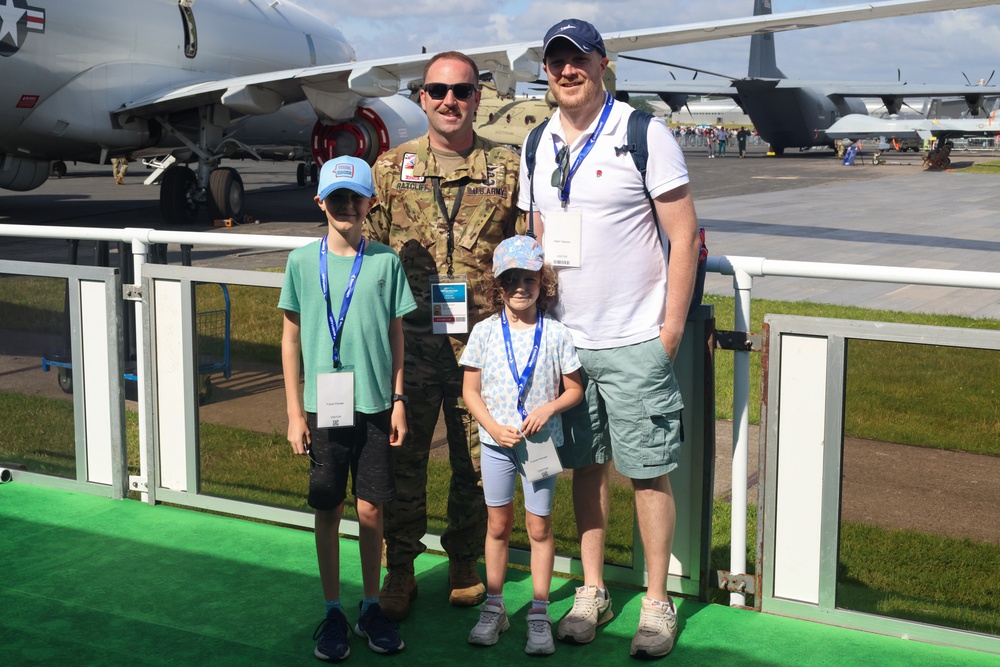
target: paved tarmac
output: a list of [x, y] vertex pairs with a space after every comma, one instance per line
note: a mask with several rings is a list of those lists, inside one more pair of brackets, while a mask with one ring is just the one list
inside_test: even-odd
[[[766, 158], [763, 147], [753, 147], [745, 160], [734, 155], [709, 160], [702, 149], [685, 149], [698, 216], [707, 231], [710, 254], [793, 260], [996, 272], [1000, 237], [1000, 168], [997, 176], [923, 171], [919, 154], [887, 154], [888, 165], [872, 166], [869, 151], [852, 166], [843, 166], [828, 149]], [[164, 227], [158, 212], [158, 187], [141, 185], [148, 172], [140, 163], [132, 163], [125, 186], [115, 186], [109, 166], [69, 165], [69, 174], [28, 193], [0, 192], [0, 223], [97, 227]], [[1000, 291], [765, 277], [755, 280], [753, 298], [801, 300], [899, 310], [1000, 318]], [[214, 228], [208, 220], [183, 230], [306, 236], [322, 235], [322, 217], [312, 201], [312, 188], [295, 185], [295, 164], [236, 162], [246, 185], [246, 213], [259, 223], [229, 228]], [[246, 268], [283, 267], [285, 253], [262, 251], [221, 251], [217, 248], [201, 248], [194, 254], [194, 264]], [[0, 238], [0, 259], [66, 261], [65, 242]], [[732, 278], [716, 274], [708, 276], [707, 289], [711, 293], [732, 294]], [[997, 152], [957, 153], [956, 167], [1000, 157]], [[80, 262], [88, 262], [85, 245]]]

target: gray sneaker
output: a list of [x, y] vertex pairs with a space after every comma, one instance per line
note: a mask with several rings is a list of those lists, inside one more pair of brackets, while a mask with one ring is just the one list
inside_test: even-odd
[[596, 586], [581, 586], [576, 589], [576, 593], [572, 609], [563, 617], [558, 626], [557, 635], [561, 641], [583, 644], [591, 642], [595, 636], [597, 627], [610, 621], [614, 616], [610, 596], [603, 599], [599, 598]]
[[643, 596], [639, 624], [631, 644], [630, 655], [640, 657], [659, 657], [667, 655], [672, 650], [677, 632], [677, 621], [676, 612], [672, 599], [665, 604], [656, 602]]
[[526, 654], [533, 655], [550, 655], [555, 652], [555, 648], [552, 635], [552, 620], [547, 613], [528, 613], [527, 618], [527, 642], [524, 649]]
[[504, 607], [487, 604], [483, 604], [480, 609], [480, 618], [470, 633], [468, 640], [469, 644], [488, 646], [496, 644], [499, 639], [500, 633], [509, 629], [509, 621]]

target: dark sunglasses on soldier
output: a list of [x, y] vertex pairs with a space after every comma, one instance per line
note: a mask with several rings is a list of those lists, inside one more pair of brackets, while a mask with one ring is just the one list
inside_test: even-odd
[[476, 84], [468, 83], [445, 84], [443, 83], [427, 83], [422, 87], [425, 93], [435, 100], [442, 100], [447, 96], [448, 91], [452, 91], [456, 99], [468, 99], [472, 97], [477, 89]]

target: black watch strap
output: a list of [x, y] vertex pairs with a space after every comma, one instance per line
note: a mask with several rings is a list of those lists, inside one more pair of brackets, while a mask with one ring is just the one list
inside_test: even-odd
[[403, 402], [404, 404], [408, 404], [408, 396], [404, 394], [393, 393], [391, 399], [392, 403], [399, 401]]

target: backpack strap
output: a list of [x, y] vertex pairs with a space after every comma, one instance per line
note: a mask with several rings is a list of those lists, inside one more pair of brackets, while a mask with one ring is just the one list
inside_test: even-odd
[[529, 210], [527, 236], [535, 238], [533, 227], [533, 186], [534, 182], [533, 173], [535, 165], [537, 151], [544, 129], [550, 119], [547, 118], [530, 131], [527, 137], [523, 148], [529, 181]]
[[654, 115], [644, 111], [636, 110], [628, 117], [626, 146], [641, 177], [644, 192], [653, 211], [654, 220], [658, 223], [655, 208], [653, 201], [645, 182], [648, 156], [647, 129]]

